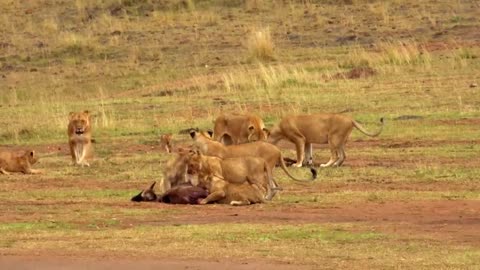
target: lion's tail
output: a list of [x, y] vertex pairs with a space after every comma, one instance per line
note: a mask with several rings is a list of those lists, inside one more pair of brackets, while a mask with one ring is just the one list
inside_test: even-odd
[[385, 126], [384, 119], [383, 117], [379, 119], [381, 124], [380, 128], [377, 132], [373, 133], [370, 132], [365, 129], [364, 127], [354, 120], [352, 120], [354, 127], [355, 127], [364, 134], [371, 137], [375, 137], [379, 135], [383, 130], [384, 124]]
[[280, 155], [280, 161], [279, 159], [280, 165], [281, 167], [288, 176], [295, 181], [302, 182], [311, 181], [315, 180], [317, 176], [317, 172], [314, 168], [310, 168], [310, 170], [312, 174], [312, 178], [310, 179], [299, 179], [290, 174], [285, 163], [283, 159], [283, 155], [281, 153]]

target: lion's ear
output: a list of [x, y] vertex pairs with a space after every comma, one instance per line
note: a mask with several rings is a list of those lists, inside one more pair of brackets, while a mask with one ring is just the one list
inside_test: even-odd
[[265, 128], [261, 129], [263, 130], [267, 137], [271, 136], [270, 135], [270, 133], [269, 129]]
[[212, 130], [208, 130], [207, 132], [211, 138], [212, 136], [213, 138], [213, 131]]
[[193, 128], [192, 131], [191, 129], [189, 133], [192, 139], [195, 139], [197, 132], [197, 130], [196, 132]]

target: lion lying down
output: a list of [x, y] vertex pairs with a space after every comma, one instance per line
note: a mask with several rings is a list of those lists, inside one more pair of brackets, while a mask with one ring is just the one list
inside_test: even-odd
[[231, 183], [222, 178], [215, 176], [211, 176], [202, 181], [200, 181], [200, 185], [205, 187], [209, 191], [209, 195], [205, 198], [200, 201], [199, 204], [205, 204], [215, 202], [222, 204], [228, 204], [236, 206], [247, 205], [258, 203], [265, 203], [265, 194], [260, 187], [255, 184], [251, 184], [247, 182], [241, 184], [235, 183]]
[[38, 174], [43, 173], [39, 170], [32, 169], [32, 165], [36, 163], [38, 159], [37, 155], [36, 155], [35, 151], [31, 150], [27, 150], [22, 152], [16, 151], [0, 151], [0, 173], [8, 175], [12, 172], [20, 172], [26, 174]]

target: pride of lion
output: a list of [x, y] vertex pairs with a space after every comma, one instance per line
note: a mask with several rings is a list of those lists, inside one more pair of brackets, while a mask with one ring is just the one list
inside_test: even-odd
[[[365, 135], [374, 137], [380, 135], [384, 126], [383, 118], [380, 119], [381, 126], [379, 130], [371, 133], [351, 117], [340, 114], [287, 115], [283, 118], [270, 130], [266, 129], [263, 120], [255, 114], [239, 114], [233, 113], [219, 115], [214, 122], [213, 132], [207, 132], [191, 129], [189, 133], [193, 143], [185, 148], [179, 147], [174, 153], [172, 145], [173, 134], [162, 134], [159, 139], [161, 147], [172, 156], [165, 166], [158, 196], [154, 189], [156, 181], [130, 200], [137, 202], [158, 202], [178, 204], [202, 204], [215, 203], [235, 205], [247, 205], [266, 202], [272, 200], [276, 193], [282, 189], [273, 177], [273, 171], [276, 166], [280, 166], [287, 176], [295, 181], [308, 182], [316, 179], [317, 171], [313, 167], [312, 144], [329, 144], [331, 155], [329, 161], [319, 167], [341, 166], [345, 160], [345, 145], [354, 127]], [[89, 166], [93, 159], [92, 116], [88, 110], [80, 112], [71, 112], [68, 117], [67, 133], [72, 165]], [[0, 174], [7, 174], [18, 172], [26, 174], [37, 174], [43, 172], [32, 168], [38, 159], [36, 152], [30, 149], [25, 151], [0, 150]], [[284, 157], [281, 151], [276, 145], [280, 140], [287, 140], [295, 145], [297, 157], [295, 167], [309, 166], [311, 175], [308, 179], [301, 179], [292, 175], [284, 161]]]

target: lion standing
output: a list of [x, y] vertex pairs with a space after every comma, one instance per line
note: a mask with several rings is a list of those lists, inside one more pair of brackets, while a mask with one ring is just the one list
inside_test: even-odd
[[300, 167], [308, 163], [313, 163], [312, 144], [321, 144], [328, 143], [331, 153], [330, 159], [327, 163], [319, 165], [322, 167], [341, 166], [346, 158], [345, 150], [345, 145], [354, 127], [364, 134], [371, 137], [376, 137], [382, 132], [384, 124], [383, 118], [380, 119], [381, 126], [379, 130], [373, 133], [369, 132], [361, 125], [351, 117], [339, 114], [318, 114], [304, 115], [290, 115], [285, 117], [275, 126], [272, 129], [269, 136], [270, 141], [275, 144], [282, 140], [286, 140], [291, 142], [296, 145], [297, 159], [297, 163], [294, 164], [295, 167]]
[[86, 110], [82, 112], [70, 112], [69, 117], [69, 122], [67, 131], [69, 139], [69, 146], [73, 165], [90, 166], [89, 162], [86, 160], [90, 160], [93, 156], [92, 135], [91, 117], [90, 112]]

